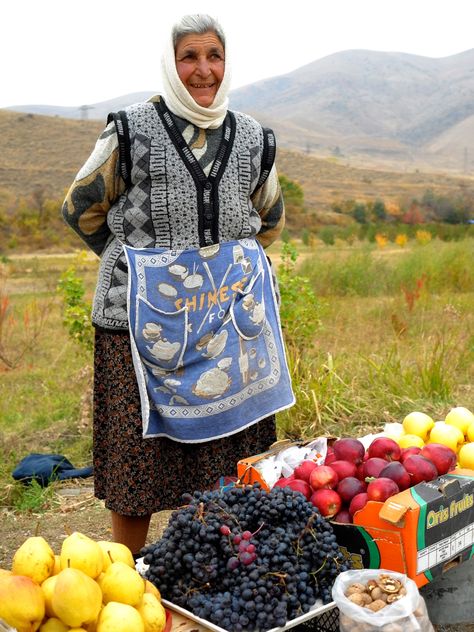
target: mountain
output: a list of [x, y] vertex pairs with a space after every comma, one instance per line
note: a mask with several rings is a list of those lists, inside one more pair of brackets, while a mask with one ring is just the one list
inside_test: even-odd
[[474, 48], [459, 54], [438, 59], [399, 53], [350, 50], [334, 54], [304, 66], [286, 75], [268, 79], [235, 91], [231, 96], [231, 104], [234, 109], [247, 111], [274, 128], [281, 144], [325, 154], [366, 157], [381, 161], [400, 161], [463, 170], [474, 166]]
[[[363, 50], [348, 50], [330, 55], [299, 68], [292, 72], [249, 85], [231, 92], [230, 103], [232, 108], [250, 113], [265, 125], [275, 129], [280, 147], [302, 150], [320, 156], [332, 156], [354, 164], [397, 166], [402, 164], [406, 168], [432, 168], [471, 173], [474, 164], [474, 49], [444, 58], [431, 58], [395, 52], [382, 52]], [[73, 108], [46, 106], [14, 106], [11, 110], [71, 118], [105, 119], [107, 114], [134, 102], [146, 100], [153, 92], [127, 94], [109, 101]]]

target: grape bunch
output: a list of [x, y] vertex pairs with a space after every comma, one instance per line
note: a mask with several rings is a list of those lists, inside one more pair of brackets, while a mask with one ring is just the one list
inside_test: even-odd
[[337, 574], [349, 568], [348, 563], [342, 558], [331, 526], [302, 494], [287, 488], [275, 488], [268, 492], [255, 485], [250, 487], [235, 487], [224, 492], [217, 490], [183, 495], [183, 501], [187, 504], [173, 513], [161, 540], [142, 549], [145, 563], [149, 565], [146, 577], [158, 587], [164, 598], [231, 632], [260, 631], [285, 625], [286, 621], [309, 611], [318, 598], [324, 603], [331, 601], [331, 589]]

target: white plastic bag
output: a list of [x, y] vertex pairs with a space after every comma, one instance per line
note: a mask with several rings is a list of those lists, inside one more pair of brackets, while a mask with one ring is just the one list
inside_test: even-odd
[[[333, 598], [340, 612], [340, 632], [434, 632], [427, 613], [425, 602], [419, 593], [418, 588], [413, 580], [409, 579], [406, 575], [383, 569], [364, 569], [347, 571], [338, 575], [333, 586], [332, 593]], [[399, 580], [405, 587], [407, 594], [400, 599], [376, 612], [364, 607], [356, 605], [344, 595], [351, 584], [358, 583], [366, 585], [369, 580], [378, 578], [382, 574], [387, 574]]]

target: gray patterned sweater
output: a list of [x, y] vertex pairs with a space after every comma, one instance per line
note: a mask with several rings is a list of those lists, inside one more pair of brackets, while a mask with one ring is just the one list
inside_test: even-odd
[[[92, 319], [94, 324], [109, 329], [128, 329], [126, 304], [127, 282], [127, 268], [122, 249], [122, 242], [137, 248], [160, 247], [175, 249], [189, 249], [217, 242], [256, 236], [265, 248], [280, 234], [284, 224], [284, 208], [275, 168], [261, 189], [254, 190], [259, 178], [263, 145], [262, 128], [253, 118], [240, 113], [229, 113], [223, 126], [215, 130], [203, 130], [171, 114], [158, 96], [150, 102], [133, 105], [126, 109], [130, 143], [129, 154], [119, 145], [115, 125], [112, 121], [98, 139], [95, 149], [76, 177], [63, 205], [63, 218], [101, 258], [98, 280], [93, 305]], [[131, 159], [130, 180], [125, 182], [122, 169], [127, 154]]]

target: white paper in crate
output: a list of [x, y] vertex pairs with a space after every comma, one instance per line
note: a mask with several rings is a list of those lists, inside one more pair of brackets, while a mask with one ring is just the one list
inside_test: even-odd
[[282, 451], [256, 462], [254, 466], [271, 489], [282, 476], [286, 478], [290, 476], [299, 465], [305, 460], [314, 460], [318, 465], [324, 462], [327, 452], [327, 439], [324, 437], [320, 437], [307, 444], [299, 446], [295, 445], [282, 449]]

